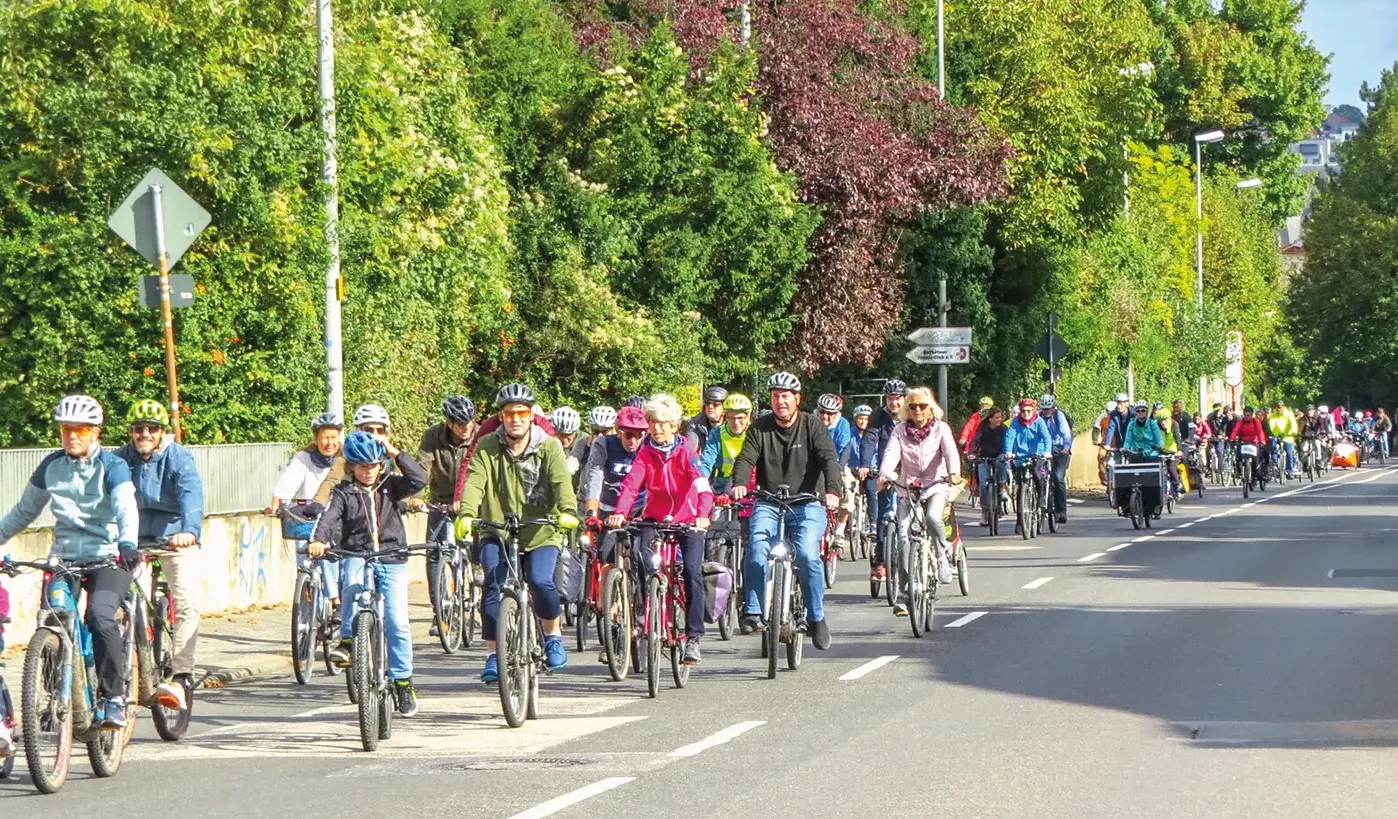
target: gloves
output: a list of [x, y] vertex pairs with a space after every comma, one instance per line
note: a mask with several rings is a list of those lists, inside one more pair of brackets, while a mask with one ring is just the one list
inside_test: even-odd
[[576, 529], [580, 522], [577, 516], [567, 512], [559, 513], [556, 519], [556, 524], [560, 530], [569, 531]]
[[126, 542], [118, 543], [118, 565], [129, 571], [133, 571], [141, 565], [143, 561], [143, 554], [137, 549], [136, 545]]
[[468, 515], [460, 515], [455, 522], [455, 535], [458, 542], [462, 542], [468, 540], [472, 537], [474, 528], [474, 518]]

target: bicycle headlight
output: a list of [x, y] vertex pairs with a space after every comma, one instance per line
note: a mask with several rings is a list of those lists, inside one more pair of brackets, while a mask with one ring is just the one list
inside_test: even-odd
[[367, 608], [372, 605], [373, 597], [372, 591], [368, 589], [362, 589], [356, 596], [357, 603], [360, 607]]
[[774, 560], [785, 560], [789, 551], [784, 543], [780, 543], [771, 547], [769, 554], [769, 557]]
[[657, 552], [653, 552], [650, 556], [650, 561], [652, 570], [657, 571], [659, 570], [662, 564], [662, 556]]

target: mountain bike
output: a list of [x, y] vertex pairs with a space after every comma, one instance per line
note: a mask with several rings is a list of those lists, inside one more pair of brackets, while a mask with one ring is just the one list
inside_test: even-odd
[[427, 508], [436, 515], [436, 523], [429, 532], [426, 547], [429, 553], [437, 556], [432, 589], [433, 616], [441, 646], [446, 653], [453, 654], [463, 648], [471, 648], [476, 638], [477, 615], [480, 605], [482, 583], [477, 581], [475, 568], [471, 560], [469, 548], [457, 543], [454, 536], [452, 511], [449, 505], [430, 503]]
[[677, 688], [686, 688], [689, 678], [690, 666], [684, 662], [683, 654], [687, 637], [687, 596], [679, 538], [693, 529], [690, 525], [648, 521], [631, 521], [632, 530], [649, 529], [653, 531], [648, 577], [645, 582], [645, 604], [642, 610], [643, 633], [646, 649], [647, 691], [651, 699], [658, 697], [661, 653], [668, 652], [674, 682]]
[[788, 670], [796, 670], [800, 667], [806, 626], [806, 609], [800, 585], [794, 574], [794, 554], [796, 546], [786, 526], [786, 515], [800, 505], [821, 501], [816, 495], [805, 493], [791, 494], [788, 486], [780, 486], [776, 493], [754, 488], [752, 495], [756, 500], [777, 506], [778, 516], [778, 536], [768, 553], [762, 615], [765, 623], [762, 645], [762, 656], [768, 660], [767, 677], [776, 679], [780, 646], [785, 643]]
[[[326, 571], [338, 571], [338, 567], [320, 557], [299, 560], [292, 601], [291, 634], [291, 648], [294, 676], [298, 684], [304, 685], [309, 682], [314, 663], [316, 646], [320, 646], [327, 674], [334, 676], [343, 673], [343, 669], [330, 661], [330, 653], [340, 634], [341, 622], [339, 607], [333, 604], [326, 588]], [[297, 555], [307, 556], [304, 540], [297, 548]]]
[[[982, 513], [987, 519], [987, 536], [996, 537], [999, 533], [1000, 517], [1004, 515], [1006, 505], [1000, 496], [999, 488], [995, 479], [996, 471], [996, 465], [992, 462], [986, 462], [987, 470], [991, 476], [990, 480], [978, 481], [978, 486]], [[979, 472], [980, 459], [976, 459], [976, 472]]]
[[[745, 550], [744, 523], [739, 510], [727, 495], [720, 495], [716, 500], [713, 512], [711, 532], [717, 528], [718, 534], [711, 534], [711, 543], [718, 542], [720, 550], [717, 555], [717, 561], [727, 567], [732, 574], [735, 589], [742, 589], [742, 558]], [[737, 630], [742, 594], [730, 594], [725, 610], [716, 623], [721, 641], [728, 641]]]
[[826, 589], [833, 588], [837, 574], [841, 551], [836, 542], [836, 534], [839, 529], [838, 520], [840, 509], [827, 509], [827, 524], [820, 543], [820, 556], [822, 563], [824, 584]]
[[133, 580], [134, 621], [140, 672], [139, 681], [140, 703], [149, 709], [158, 734], [166, 742], [178, 741], [186, 732], [192, 715], [194, 692], [193, 686], [183, 679], [178, 682], [184, 690], [185, 708], [169, 707], [158, 701], [157, 690], [160, 684], [174, 682], [174, 626], [176, 619], [176, 603], [165, 576], [159, 556], [176, 554], [175, 550], [168, 547], [168, 539], [162, 538], [149, 544], [142, 543], [140, 547], [151, 573], [151, 596], [147, 597], [140, 578]]
[[98, 707], [100, 699], [92, 637], [79, 608], [82, 580], [87, 574], [118, 565], [114, 557], [69, 562], [53, 556], [41, 561], [0, 560], [0, 571], [15, 577], [23, 568], [43, 572], [39, 622], [25, 654], [20, 710], [26, 762], [33, 783], [42, 794], [56, 793], [68, 779], [73, 740], [85, 743], [94, 774], [103, 778], [115, 776], [121, 765], [125, 747], [134, 731], [136, 719], [136, 647], [133, 627], [134, 604], [129, 595], [115, 615], [122, 638], [126, 727], [120, 730], [102, 729]]
[[940, 521], [927, 521], [921, 495], [922, 487], [918, 481], [905, 482], [897, 480], [890, 482], [899, 492], [900, 500], [910, 506], [909, 530], [906, 543], [908, 562], [906, 603], [913, 636], [918, 639], [925, 633], [931, 630], [938, 586], [935, 553], [928, 525], [941, 525]]
[[1313, 483], [1317, 480], [1320, 473], [1320, 448], [1318, 442], [1315, 438], [1302, 438], [1299, 455], [1302, 469], [1302, 475]]
[[1046, 511], [1044, 507], [1044, 500], [1040, 494], [1039, 481], [1047, 482], [1047, 462], [1042, 456], [1034, 456], [1030, 458], [1017, 457], [1012, 459], [1012, 475], [1015, 487], [1016, 513], [1016, 530], [1024, 540], [1036, 538], [1041, 530]]
[[539, 708], [539, 675], [551, 673], [546, 664], [540, 634], [541, 630], [532, 609], [528, 586], [521, 568], [519, 538], [521, 528], [528, 526], [546, 526], [565, 531], [558, 521], [550, 518], [522, 520], [516, 515], [507, 513], [505, 521], [499, 522], [477, 519], [474, 527], [489, 529], [501, 534], [501, 561], [506, 567], [506, 576], [501, 585], [496, 641], [500, 676], [498, 687], [504, 716], [510, 728], [518, 728], [528, 719], [537, 719]]

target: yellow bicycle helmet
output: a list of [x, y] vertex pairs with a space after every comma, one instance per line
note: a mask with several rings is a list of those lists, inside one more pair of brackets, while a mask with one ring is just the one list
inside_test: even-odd
[[723, 403], [722, 408], [725, 413], [751, 413], [752, 409], [752, 401], [746, 396], [741, 394], [733, 393], [726, 398]]
[[127, 415], [127, 425], [133, 425], [139, 422], [154, 423], [166, 428], [170, 427], [170, 418], [167, 410], [160, 402], [150, 399], [143, 399], [135, 402], [131, 407]]

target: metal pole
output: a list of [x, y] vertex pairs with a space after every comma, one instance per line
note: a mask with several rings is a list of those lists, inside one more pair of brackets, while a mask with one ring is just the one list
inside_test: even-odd
[[751, 32], [751, 16], [749, 4], [750, 0], [739, 0], [739, 39], [740, 45], [746, 47], [749, 43]]
[[[1202, 325], [1204, 305], [1203, 255], [1202, 198], [1202, 144], [1196, 137], [1195, 141], [1196, 165], [1196, 212], [1197, 222], [1196, 245], [1196, 298], [1197, 308]], [[1200, 414], [1205, 413], [1206, 395], [1206, 376], [1202, 373], [1199, 378], [1198, 391], [1198, 405]]]
[[325, 277], [325, 316], [324, 339], [327, 369], [326, 382], [327, 393], [326, 410], [344, 416], [340, 251], [338, 236], [338, 183], [336, 115], [334, 89], [334, 39], [331, 0], [317, 0], [317, 19], [319, 39], [318, 68], [320, 107], [320, 124], [325, 136], [322, 176], [325, 187], [326, 224], [325, 228], [328, 262]]
[[937, 5], [938, 65], [938, 81], [939, 95], [944, 102], [946, 95], [945, 69], [944, 4], [943, 0], [938, 0]]
[[151, 196], [160, 286], [161, 309], [165, 347], [165, 359], [172, 432], [177, 443], [182, 441], [182, 428], [176, 364], [173, 312], [171, 303], [168, 255], [163, 225], [162, 188], [158, 185], [150, 185]]
[[[938, 288], [939, 310], [939, 327], [944, 328], [948, 326], [947, 278], [943, 276], [939, 279]], [[937, 399], [944, 411], [948, 410], [948, 370], [946, 364], [940, 364], [938, 368], [938, 376]]]

